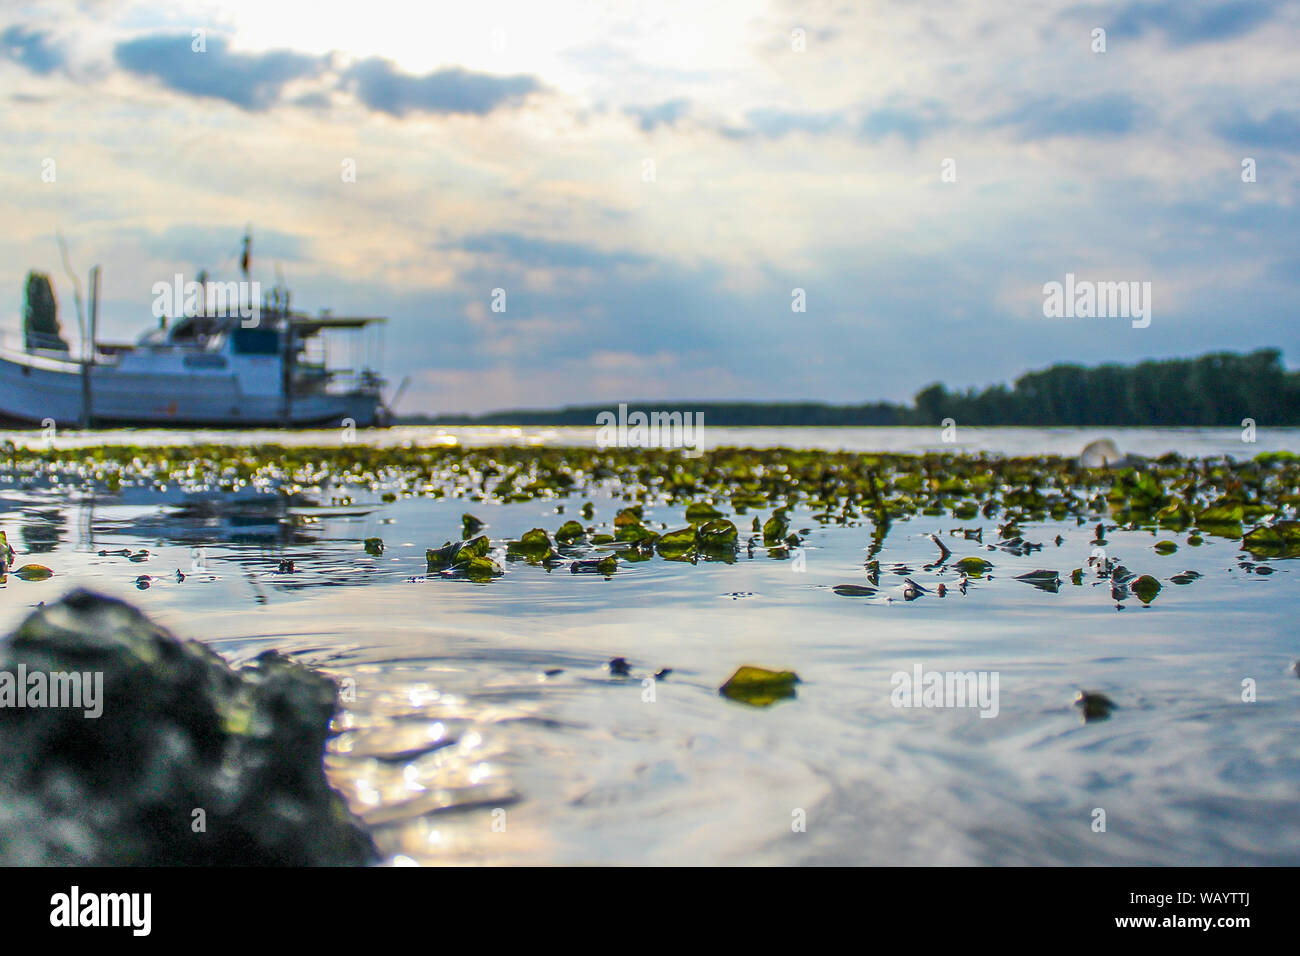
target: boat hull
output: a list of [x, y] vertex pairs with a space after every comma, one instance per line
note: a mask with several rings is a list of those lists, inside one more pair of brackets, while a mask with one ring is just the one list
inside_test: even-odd
[[[236, 376], [206, 373], [186, 374], [141, 374], [106, 366], [93, 366], [91, 374], [91, 419], [96, 427], [321, 427], [353, 425], [360, 428], [386, 424], [386, 412], [378, 395], [372, 392], [322, 393], [295, 396], [287, 409], [281, 396], [242, 393]], [[0, 355], [0, 421], [42, 426], [52, 420], [59, 427], [77, 427], [82, 420], [83, 388], [80, 367], [66, 361], [33, 357], [18, 361]]]

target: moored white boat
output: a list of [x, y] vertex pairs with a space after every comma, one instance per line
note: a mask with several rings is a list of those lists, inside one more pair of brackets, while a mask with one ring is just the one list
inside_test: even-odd
[[192, 315], [146, 333], [135, 345], [94, 345], [91, 358], [76, 358], [67, 349], [35, 348], [32, 339], [0, 342], [0, 420], [13, 423], [128, 427], [160, 425], [237, 427], [372, 426], [390, 423], [382, 395], [384, 380], [368, 361], [343, 370], [330, 364], [327, 343], [334, 333], [353, 333], [359, 338], [386, 322], [383, 318], [318, 316], [289, 312], [286, 296], [277, 295], [252, 323], [242, 314]]

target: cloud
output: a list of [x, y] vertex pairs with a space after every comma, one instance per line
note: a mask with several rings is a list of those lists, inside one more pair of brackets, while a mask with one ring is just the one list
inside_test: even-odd
[[412, 112], [485, 115], [501, 106], [514, 104], [542, 88], [538, 80], [530, 75], [498, 76], [473, 72], [457, 67], [443, 69], [420, 76], [401, 73], [391, 61], [376, 56], [354, 64], [345, 75], [345, 83], [369, 109], [400, 117]]
[[1115, 136], [1126, 134], [1134, 129], [1140, 111], [1137, 102], [1126, 93], [1107, 93], [1084, 99], [1068, 100], [1057, 96], [1030, 100], [992, 120], [989, 125], [1017, 127], [1020, 138], [1026, 140], [1076, 136], [1085, 137]]
[[746, 118], [751, 127], [760, 135], [770, 139], [778, 139], [793, 133], [805, 133], [811, 135], [819, 135], [831, 132], [839, 128], [843, 122], [843, 116], [832, 112], [804, 112], [768, 109], [756, 109], [748, 112]]
[[62, 51], [49, 40], [50, 34], [45, 31], [30, 30], [20, 25], [13, 25], [0, 34], [0, 56], [13, 61], [40, 75], [46, 75], [63, 66], [66, 62]]
[[224, 100], [249, 111], [263, 111], [278, 102], [283, 87], [290, 81], [319, 74], [325, 66], [325, 59], [285, 50], [273, 50], [260, 53], [231, 53], [225, 38], [214, 36], [206, 38], [206, 52], [194, 52], [190, 34], [152, 34], [121, 42], [115, 48], [115, 59], [120, 67], [138, 75], [156, 77], [169, 89], [192, 95]]
[[878, 107], [867, 112], [855, 128], [849, 125], [843, 112], [836, 111], [805, 111], [759, 108], [746, 112], [747, 127], [739, 130], [720, 128], [719, 132], [732, 138], [743, 138], [755, 135], [773, 140], [800, 133], [812, 136], [834, 135], [847, 128], [855, 130], [858, 137], [874, 143], [895, 135], [913, 145], [936, 131], [951, 126], [951, 121], [942, 105], [932, 100], [919, 104], [892, 104]]
[[[254, 53], [233, 53], [223, 37], [208, 37], [205, 52], [194, 52], [189, 34], [151, 34], [117, 44], [114, 57], [119, 66], [135, 74], [156, 77], [169, 89], [187, 94], [224, 100], [249, 111], [263, 111], [280, 102], [285, 86], [295, 80], [321, 78], [334, 62], [331, 55], [317, 57], [285, 49]], [[425, 75], [404, 74], [388, 59], [373, 57], [353, 63], [343, 74], [341, 85], [355, 94], [368, 109], [400, 117], [413, 112], [484, 115], [502, 105], [513, 103], [542, 88], [532, 75], [498, 77], [451, 66]], [[328, 93], [317, 89], [295, 97], [294, 104], [309, 109], [324, 109], [331, 103]]]
[[457, 241], [456, 248], [472, 253], [501, 257], [520, 267], [529, 268], [555, 268], [564, 269], [597, 268], [606, 269], [621, 265], [640, 265], [647, 261], [642, 255], [625, 252], [608, 252], [580, 243], [531, 237], [514, 233], [500, 232], [464, 236]]
[[1246, 34], [1270, 19], [1277, 13], [1281, 5], [1261, 0], [1234, 0], [1219, 3], [1196, 0], [1165, 0], [1165, 2], [1136, 2], [1122, 9], [1110, 22], [1108, 29], [1110, 36], [1139, 36], [1157, 30], [1163, 33], [1173, 46], [1184, 46], [1230, 39]]
[[[223, 275], [236, 269], [246, 224], [231, 222], [219, 224], [179, 224], [152, 231], [124, 229], [120, 233], [125, 239], [137, 242], [152, 255], [164, 261], [187, 262], [198, 268], [210, 268]], [[269, 272], [275, 262], [301, 262], [305, 254], [303, 237], [262, 225], [254, 224], [252, 228], [252, 264], [254, 271], [265, 270]]]
[[675, 126], [678, 120], [684, 117], [690, 111], [690, 105], [688, 100], [680, 98], [664, 102], [654, 107], [630, 106], [624, 109], [625, 114], [638, 119], [640, 129], [644, 132], [651, 132], [659, 125]]
[[942, 105], [932, 102], [921, 104], [907, 107], [892, 105], [877, 108], [868, 112], [860, 124], [859, 133], [862, 138], [876, 142], [894, 134], [913, 145], [937, 130], [951, 125]]
[[1241, 145], [1296, 150], [1300, 150], [1300, 113], [1278, 109], [1262, 120], [1256, 121], [1245, 115], [1222, 121], [1216, 125], [1216, 132], [1227, 141]]
[[1290, 286], [1295, 286], [1300, 279], [1300, 257], [1290, 257], [1273, 262], [1265, 269], [1265, 274], [1270, 280]]

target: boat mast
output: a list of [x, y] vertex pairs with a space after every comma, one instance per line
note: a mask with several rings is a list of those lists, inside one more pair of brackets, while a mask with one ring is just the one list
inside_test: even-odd
[[274, 308], [283, 318], [283, 327], [282, 340], [284, 351], [282, 363], [282, 385], [283, 399], [282, 408], [283, 426], [287, 428], [292, 426], [293, 406], [293, 374], [296, 351], [290, 304], [290, 293], [285, 283], [281, 266], [277, 262], [276, 269], [276, 281], [274, 289]]
[[286, 310], [284, 321], [284, 330], [282, 338], [284, 345], [283, 372], [282, 386], [283, 392], [283, 424], [286, 428], [292, 425], [292, 413], [293, 363], [294, 351], [292, 323]]
[[100, 268], [97, 264], [91, 270], [89, 276], [89, 311], [88, 318], [82, 329], [83, 358], [82, 365], [82, 404], [81, 425], [82, 429], [90, 429], [93, 425], [92, 369], [95, 361], [100, 280]]
[[[93, 356], [93, 349], [86, 356], [88, 340], [86, 315], [82, 307], [81, 285], [71, 265], [66, 242], [61, 232], [56, 229], [56, 236], [64, 269], [73, 286], [83, 354], [81, 363], [82, 391], [82, 403], [80, 419], [80, 427], [87, 430], [90, 426], [91, 412], [91, 395], [89, 363]], [[97, 278], [97, 267], [92, 272], [92, 278]]]

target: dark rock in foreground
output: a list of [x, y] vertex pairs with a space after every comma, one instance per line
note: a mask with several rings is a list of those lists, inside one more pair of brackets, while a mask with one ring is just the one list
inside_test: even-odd
[[[0, 647], [0, 865], [60, 864], [125, 865], [357, 865], [376, 861], [378, 855], [368, 835], [353, 821], [341, 796], [330, 788], [323, 772], [323, 753], [337, 695], [333, 681], [270, 651], [237, 672], [201, 643], [180, 641], [123, 602], [79, 590], [31, 615]], [[93, 697], [94, 673], [103, 674], [99, 701], [82, 698], [80, 707], [17, 706], [17, 678], [26, 676], [29, 705], [36, 700], [32, 674], [86, 674], [85, 691]], [[47, 678], [46, 703], [53, 703], [54, 680]]]

